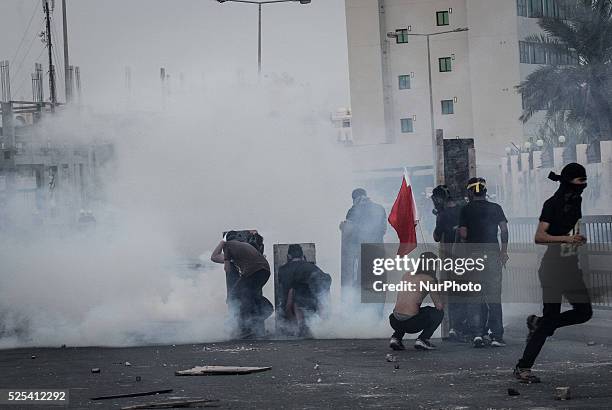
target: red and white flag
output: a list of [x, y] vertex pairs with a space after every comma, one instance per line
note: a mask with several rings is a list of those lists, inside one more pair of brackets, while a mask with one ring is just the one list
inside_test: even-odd
[[418, 223], [418, 213], [410, 180], [405, 169], [401, 187], [388, 218], [388, 222], [396, 231], [400, 242], [400, 246], [398, 250], [398, 255], [402, 256], [410, 253], [416, 248], [417, 242], [416, 227]]

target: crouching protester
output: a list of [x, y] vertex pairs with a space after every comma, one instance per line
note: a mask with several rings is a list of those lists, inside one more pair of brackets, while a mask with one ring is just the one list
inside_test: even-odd
[[[398, 292], [396, 304], [392, 313], [389, 317], [390, 324], [394, 332], [390, 340], [390, 348], [394, 350], [405, 350], [402, 340], [406, 333], [412, 334], [421, 332], [415, 341], [414, 348], [420, 350], [432, 350], [436, 348], [429, 340], [443, 320], [444, 310], [440, 294], [434, 291], [428, 292], [422, 288], [421, 283], [437, 284], [436, 273], [435, 269], [437, 256], [430, 252], [425, 252], [419, 257], [424, 261], [433, 260], [423, 265], [414, 273], [408, 272], [403, 275], [401, 282], [412, 283], [411, 287], [415, 291], [404, 291]], [[427, 294], [430, 294], [434, 307], [421, 305]]]
[[231, 312], [235, 314], [237, 332], [236, 337], [241, 339], [265, 337], [265, 321], [273, 312], [272, 304], [263, 295], [263, 287], [267, 282], [270, 276], [270, 268], [265, 256], [256, 249], [255, 244], [248, 243], [237, 240], [238, 235], [235, 231], [231, 231], [226, 234], [225, 241], [221, 241], [214, 250], [211, 257], [212, 262], [223, 263], [228, 278], [234, 278], [228, 281], [228, 297], [227, 302]]
[[316, 316], [325, 317], [329, 306], [329, 297], [331, 282], [331, 276], [312, 263], [306, 261], [302, 247], [294, 243], [288, 247], [287, 263], [279, 268], [279, 285], [280, 290], [279, 305], [283, 310], [277, 313], [283, 322], [285, 332], [292, 336], [307, 338], [313, 337], [308, 322]]
[[[581, 216], [582, 191], [587, 187], [587, 177], [585, 167], [576, 163], [570, 163], [564, 167], [560, 175], [550, 172], [549, 179], [560, 182], [560, 186], [553, 196], [544, 203], [535, 237], [535, 244], [547, 245], [547, 249], [542, 259], [538, 273], [542, 289], [543, 309], [541, 318], [533, 314], [527, 318], [528, 335], [525, 349], [514, 370], [514, 376], [522, 382], [529, 383], [537, 383], [541, 380], [530, 371], [548, 337], [553, 335], [558, 328], [587, 322], [592, 316], [592, 307], [588, 290], [583, 279], [583, 274], [580, 268], [577, 251], [578, 247], [586, 243], [586, 238], [578, 233]], [[561, 305], [563, 297], [571, 304], [572, 309], [561, 312]]]

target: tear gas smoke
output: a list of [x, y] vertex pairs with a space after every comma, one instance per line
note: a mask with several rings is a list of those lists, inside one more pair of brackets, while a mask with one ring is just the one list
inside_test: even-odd
[[[0, 347], [31, 345], [118, 345], [215, 341], [226, 338], [225, 278], [222, 266], [207, 262], [211, 250], [221, 238], [221, 232], [228, 229], [257, 228], [264, 237], [270, 262], [273, 243], [316, 242], [319, 266], [333, 276], [332, 303], [339, 308], [340, 235], [338, 225], [350, 203], [352, 184], [349, 161], [343, 148], [337, 145], [329, 119], [330, 107], [321, 107], [307, 88], [283, 78], [274, 78], [255, 84], [222, 81], [207, 87], [206, 98], [196, 91], [173, 96], [163, 114], [137, 111], [100, 116], [69, 111], [46, 121], [40, 126], [43, 139], [89, 142], [93, 139], [112, 141], [116, 158], [99, 172], [103, 189], [103, 200], [92, 206], [98, 222], [95, 230], [77, 233], [45, 224], [42, 228], [5, 231], [0, 239], [1, 274], [0, 279]], [[371, 331], [381, 324], [379, 318], [362, 316], [351, 322], [339, 311], [330, 322], [312, 330], [320, 337], [368, 337], [385, 335]], [[201, 255], [203, 269], [187, 269], [179, 262]], [[272, 279], [263, 290], [272, 301]]]

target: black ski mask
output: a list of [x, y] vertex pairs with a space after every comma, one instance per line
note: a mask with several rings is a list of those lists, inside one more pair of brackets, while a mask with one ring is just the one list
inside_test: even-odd
[[549, 174], [548, 178], [554, 181], [557, 181], [561, 183], [559, 190], [564, 193], [576, 195], [580, 196], [588, 184], [574, 184], [570, 182], [576, 178], [587, 178], [586, 169], [581, 165], [577, 163], [570, 163], [564, 167], [560, 176], [552, 172]]
[[560, 175], [551, 172], [548, 177], [550, 179], [554, 181], [560, 182], [560, 186], [555, 195], [558, 195], [562, 197], [565, 203], [564, 212], [569, 215], [576, 214], [579, 218], [581, 213], [580, 209], [582, 200], [581, 195], [584, 190], [587, 186], [587, 184], [575, 184], [570, 182], [576, 178], [586, 178], [586, 169], [581, 165], [577, 163], [570, 163], [564, 167]]

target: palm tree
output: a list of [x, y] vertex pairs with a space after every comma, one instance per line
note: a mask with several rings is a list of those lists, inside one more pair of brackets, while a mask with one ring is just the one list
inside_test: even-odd
[[612, 0], [564, 0], [566, 19], [545, 17], [540, 19], [538, 23], [545, 34], [528, 36], [525, 40], [546, 51], [547, 63], [532, 73], [517, 87], [523, 98], [524, 106], [521, 120], [526, 123], [536, 112], [544, 107], [546, 111], [546, 123], [558, 121], [560, 115], [567, 121], [577, 124], [584, 130], [586, 142], [590, 143], [604, 139], [612, 139]]

